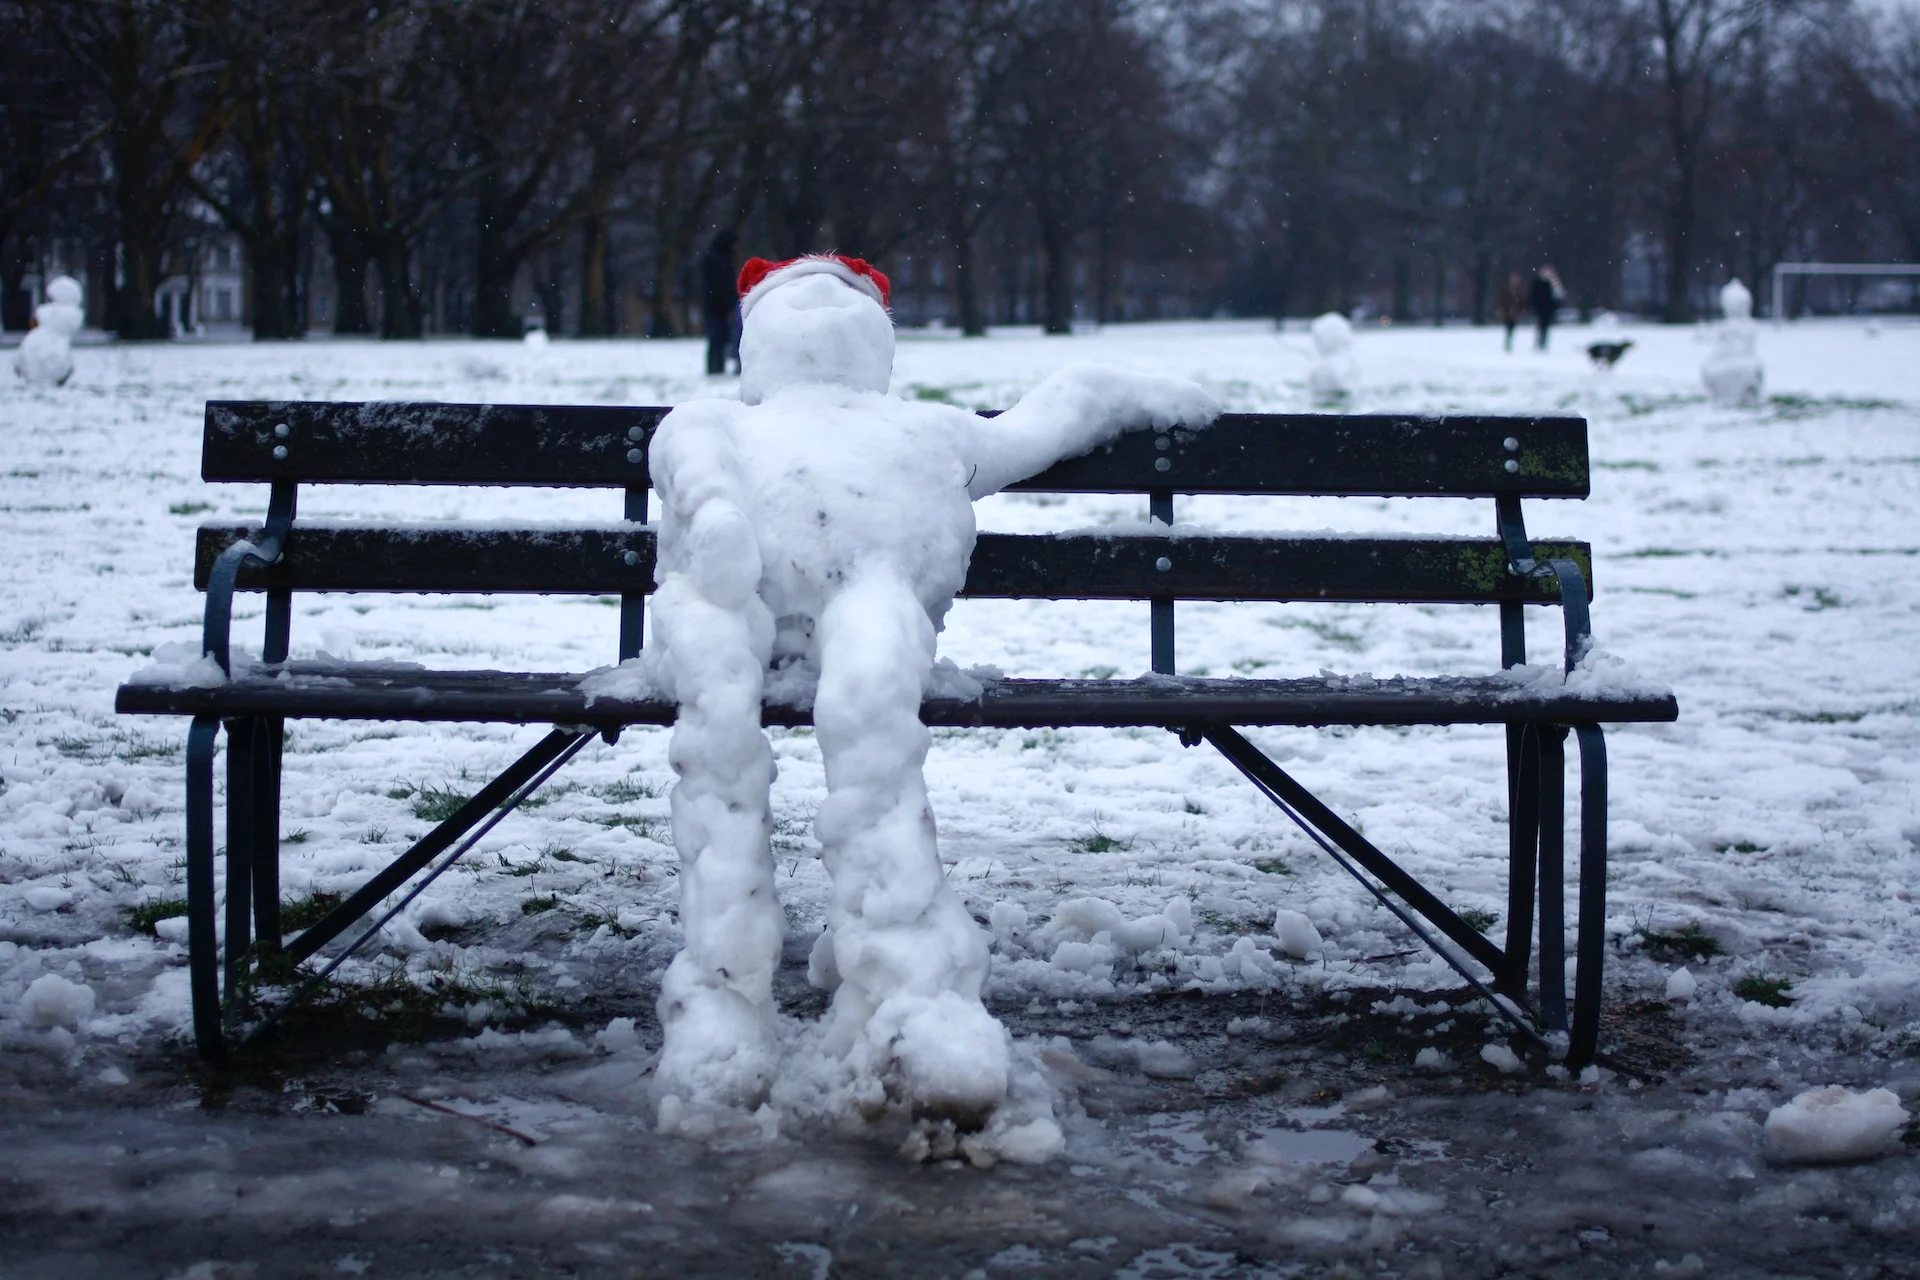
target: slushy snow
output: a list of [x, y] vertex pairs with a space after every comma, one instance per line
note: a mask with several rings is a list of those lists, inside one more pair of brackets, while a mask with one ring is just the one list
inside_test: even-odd
[[1757, 330], [1751, 318], [1752, 298], [1746, 287], [1736, 278], [1723, 287], [1720, 296], [1724, 319], [1714, 330], [1714, 348], [1702, 367], [1701, 376], [1712, 400], [1720, 406], [1750, 408], [1759, 405], [1763, 381], [1763, 368], [1756, 352]]
[[[826, 259], [809, 259], [757, 285], [742, 331], [740, 401], [702, 400], [676, 407], [651, 443], [650, 467], [663, 507], [651, 674], [680, 704], [668, 757], [680, 779], [670, 798], [685, 944], [666, 974], [658, 1007], [666, 1038], [655, 1081], [663, 1126], [698, 1132], [719, 1111], [748, 1112], [765, 1102], [778, 1075], [784, 1104], [871, 1113], [891, 1101], [977, 1126], [1008, 1101], [1015, 1071], [1010, 1038], [981, 1002], [990, 942], [945, 881], [922, 769], [931, 739], [917, 713], [935, 666], [935, 638], [964, 579], [975, 535], [973, 501], [1134, 428], [1205, 425], [1219, 409], [1194, 383], [1080, 365], [1046, 378], [1006, 414], [988, 420], [956, 407], [889, 398], [895, 334], [883, 305]], [[807, 673], [828, 792], [814, 823], [832, 885], [827, 932], [815, 943], [808, 974], [834, 996], [822, 1025], [802, 1033], [786, 1064], [770, 985], [784, 933], [770, 850], [773, 756], [759, 720], [771, 670], [782, 683], [795, 667]], [[1052, 1150], [1044, 1104], [1010, 1108], [998, 1119], [1012, 1151]], [[1178, 932], [1167, 920], [1141, 928], [1156, 943]]]
[[1328, 312], [1314, 319], [1310, 326], [1310, 334], [1315, 350], [1314, 361], [1309, 374], [1309, 389], [1315, 404], [1325, 407], [1336, 407], [1350, 396], [1358, 378], [1353, 352], [1354, 334], [1351, 323], [1340, 313]]
[[35, 308], [34, 326], [23, 338], [15, 355], [15, 369], [19, 376], [30, 386], [60, 386], [70, 378], [74, 368], [70, 341], [83, 325], [82, 288], [77, 280], [65, 275], [53, 278], [46, 286], [48, 301]]
[[29, 1027], [77, 1030], [92, 1016], [96, 1001], [95, 991], [87, 984], [73, 982], [57, 974], [49, 973], [36, 978], [26, 989], [20, 1003], [20, 1017]]
[[1794, 1162], [1829, 1163], [1873, 1158], [1889, 1149], [1908, 1118], [1895, 1093], [1883, 1088], [1857, 1092], [1840, 1085], [1802, 1092], [1790, 1102], [1771, 1111], [1764, 1126], [1768, 1140], [1780, 1157]]

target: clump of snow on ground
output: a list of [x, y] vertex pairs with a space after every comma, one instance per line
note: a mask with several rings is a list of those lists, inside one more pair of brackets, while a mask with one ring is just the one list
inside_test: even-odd
[[92, 1016], [96, 1003], [95, 991], [85, 983], [75, 983], [53, 972], [42, 975], [29, 984], [20, 1002], [20, 1017], [29, 1027], [78, 1029]]
[[1883, 1153], [1891, 1147], [1909, 1118], [1897, 1095], [1884, 1087], [1860, 1092], [1838, 1085], [1802, 1092], [1790, 1102], [1769, 1112], [1764, 1131], [1774, 1151], [1787, 1161], [1825, 1163], [1866, 1159]]

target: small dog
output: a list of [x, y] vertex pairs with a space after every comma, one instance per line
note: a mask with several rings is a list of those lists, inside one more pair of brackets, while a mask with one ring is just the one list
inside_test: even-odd
[[1586, 351], [1590, 359], [1597, 368], [1610, 369], [1623, 357], [1628, 348], [1634, 345], [1632, 339], [1615, 342], [1596, 342], [1587, 346]]

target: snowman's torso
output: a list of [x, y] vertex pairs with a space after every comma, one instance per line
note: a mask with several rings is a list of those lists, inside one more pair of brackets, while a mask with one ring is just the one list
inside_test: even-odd
[[961, 456], [954, 408], [899, 401], [875, 394], [811, 388], [789, 391], [757, 406], [730, 406], [719, 416], [710, 411], [691, 429], [729, 432], [748, 516], [757, 534], [763, 571], [758, 593], [779, 623], [782, 651], [802, 650], [825, 599], [864, 572], [889, 571], [910, 587], [937, 626], [963, 583], [975, 536], [974, 511], [967, 490], [970, 469]]

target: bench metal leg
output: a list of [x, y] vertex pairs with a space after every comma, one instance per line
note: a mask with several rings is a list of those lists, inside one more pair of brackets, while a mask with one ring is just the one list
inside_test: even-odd
[[252, 876], [257, 828], [254, 809], [257, 796], [255, 784], [256, 722], [248, 718], [227, 721], [226, 908], [224, 991], [230, 999], [245, 976], [252, 922]]
[[1568, 1065], [1577, 1070], [1593, 1060], [1597, 1051], [1604, 959], [1607, 856], [1607, 759], [1603, 732], [1597, 724], [1574, 726], [1581, 764], [1581, 838], [1578, 912], [1577, 965]]
[[281, 770], [285, 731], [283, 718], [268, 718], [255, 721], [254, 832], [252, 879], [256, 955], [263, 959], [278, 955], [281, 946], [279, 870]]
[[212, 771], [219, 721], [211, 717], [196, 717], [189, 731], [186, 764], [186, 822], [187, 854], [186, 883], [188, 900], [190, 989], [195, 1043], [202, 1058], [217, 1059], [223, 1056], [215, 911]]
[[1564, 941], [1565, 932], [1564, 877], [1565, 730], [1555, 725], [1537, 730], [1540, 763], [1539, 836], [1539, 924], [1540, 946], [1539, 974], [1542, 1018], [1547, 1030], [1567, 1030]]
[[1509, 885], [1503, 968], [1496, 973], [1496, 990], [1515, 999], [1523, 999], [1527, 986], [1533, 923], [1533, 899], [1540, 834], [1541, 794], [1540, 790], [1541, 766], [1539, 732], [1534, 725], [1507, 726], [1509, 787]]

